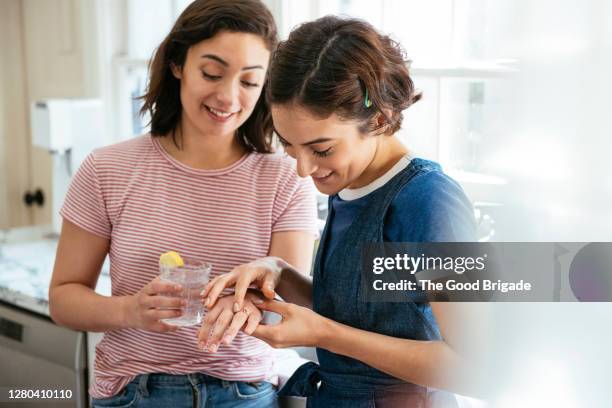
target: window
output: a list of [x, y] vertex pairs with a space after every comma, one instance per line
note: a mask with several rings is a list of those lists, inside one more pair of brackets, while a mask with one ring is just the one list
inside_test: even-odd
[[149, 0], [111, 0], [102, 3], [103, 24], [106, 28], [102, 30], [102, 35], [107, 38], [103, 53], [109, 66], [107, 77], [109, 89], [105, 98], [110, 109], [109, 115], [110, 129], [116, 141], [124, 140], [148, 131], [149, 117], [141, 117], [139, 111], [143, 103], [137, 98], [144, 94], [148, 79], [148, 63], [156, 48], [167, 34], [178, 16], [192, 0], [156, 0], [154, 8]]
[[495, 5], [485, 0], [442, 0], [431, 2], [424, 2], [417, 0], [383, 0], [376, 3], [376, 7], [368, 0], [344, 0], [297, 2], [287, 0], [282, 2], [283, 7], [281, 31], [285, 37], [291, 28], [303, 21], [327, 14], [348, 15], [364, 19], [400, 42], [413, 62], [411, 71], [416, 87], [424, 93], [424, 99], [407, 110], [404, 127], [398, 136], [421, 156], [441, 161], [448, 168], [472, 172], [487, 171], [479, 153], [486, 148], [488, 136], [487, 119], [492, 113], [491, 108], [496, 102], [497, 80], [512, 72], [512, 68], [507, 65], [511, 60], [495, 41], [496, 27], [505, 11], [502, 5]]
[[503, 30], [509, 10], [507, 2], [488, 2], [484, 0], [441, 0], [430, 2], [414, 0], [382, 0], [376, 3], [365, 0], [345, 0], [298, 2], [287, 0], [281, 3], [283, 7], [281, 30], [283, 37], [300, 22], [328, 14], [347, 15], [367, 20], [382, 32], [390, 35], [401, 43], [411, 62], [411, 74], [416, 86], [423, 94], [423, 99], [406, 111], [402, 129], [398, 132], [398, 136], [414, 154], [440, 162], [447, 172], [460, 182], [474, 201], [482, 230], [481, 237], [488, 240], [494, 235], [492, 211], [499, 207], [498, 198], [492, 190], [506, 183], [505, 179], [494, 175], [495, 169], [488, 166], [489, 149], [497, 147], [498, 137], [504, 136], [497, 131], [505, 87], [505, 79], [514, 73], [511, 51], [503, 48]]
[[[602, 120], [609, 102], [609, 93], [602, 92], [609, 83], [610, 27], [606, 18], [610, 14], [610, 2], [598, 0], [587, 1], [561, 0], [551, 9], [548, 3], [505, 0], [439, 0], [428, 2], [413, 0], [380, 0], [375, 2], [362, 0], [264, 0], [277, 19], [281, 37], [285, 37], [296, 24], [327, 14], [346, 14], [363, 18], [401, 42], [412, 62], [411, 72], [417, 88], [423, 90], [424, 98], [405, 112], [404, 126], [399, 135], [409, 148], [420, 156], [440, 161], [446, 171], [461, 183], [478, 208], [494, 215], [504, 239], [524, 240], [526, 236], [557, 241], [569, 231], [578, 230], [584, 225], [583, 214], [592, 214], [593, 219], [608, 219], [604, 204], [599, 210], [585, 209], [580, 194], [567, 198], [571, 182], [577, 192], [589, 186], [596, 191], [595, 181], [584, 182], [572, 168], [592, 168], [591, 157], [603, 157], [609, 149], [609, 124]], [[103, 88], [109, 112], [110, 132], [117, 141], [145, 131], [142, 120], [136, 114], [140, 104], [133, 102], [133, 96], [142, 94], [146, 81], [148, 58], [189, 0], [157, 0], [154, 10], [146, 0], [107, 0], [99, 3], [105, 10], [105, 53], [109, 68]], [[589, 151], [576, 135], [590, 135], [598, 140]], [[500, 204], [504, 204], [504, 216], [498, 216]], [[515, 223], [517, 217], [524, 220], [522, 226]], [[526, 222], [533, 231], [525, 232]]]

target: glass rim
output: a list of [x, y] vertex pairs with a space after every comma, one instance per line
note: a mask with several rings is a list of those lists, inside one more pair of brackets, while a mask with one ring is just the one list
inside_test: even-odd
[[171, 269], [190, 268], [196, 267], [199, 269], [206, 269], [210, 271], [212, 270], [212, 263], [204, 261], [193, 258], [183, 257], [184, 265], [178, 266], [171, 266], [165, 265], [158, 261], [159, 268], [160, 267]]

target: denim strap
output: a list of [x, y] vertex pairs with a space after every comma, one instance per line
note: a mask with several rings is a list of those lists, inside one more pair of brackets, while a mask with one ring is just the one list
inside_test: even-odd
[[313, 362], [308, 362], [299, 367], [292, 376], [278, 393], [277, 396], [292, 396], [311, 397], [315, 395], [318, 389], [318, 385], [321, 380], [319, 365]]

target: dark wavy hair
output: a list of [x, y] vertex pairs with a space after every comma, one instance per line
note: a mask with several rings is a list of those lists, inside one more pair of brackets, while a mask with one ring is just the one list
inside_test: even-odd
[[[266, 98], [270, 104], [296, 104], [304, 107], [319, 117], [326, 118], [335, 113], [344, 119], [355, 120], [362, 123], [359, 130], [363, 133], [378, 130], [385, 134], [393, 134], [400, 128], [403, 118], [402, 111], [421, 98], [421, 93], [416, 91], [409, 75], [409, 61], [400, 45], [389, 37], [381, 34], [371, 25], [359, 19], [327, 16], [299, 26], [291, 32], [287, 40], [280, 43], [273, 56], [268, 73], [269, 77]], [[383, 116], [384, 123], [376, 125], [379, 114]], [[366, 104], [366, 92], [370, 103]]]
[[[180, 97], [180, 81], [172, 75], [171, 66], [183, 67], [188, 49], [193, 45], [213, 37], [219, 32], [223, 31], [255, 34], [261, 37], [269, 50], [273, 52], [278, 42], [277, 30], [272, 14], [260, 0], [195, 0], [180, 15], [170, 32], [156, 50], [149, 64], [150, 77], [146, 92], [141, 98], [144, 102], [140, 112], [143, 115], [148, 112], [151, 118], [151, 134], [158, 137], [171, 134], [176, 143], [175, 135], [180, 123], [182, 108]], [[265, 89], [266, 83], [251, 115], [236, 131], [236, 136], [242, 145], [249, 151], [268, 153], [272, 151], [272, 133], [273, 127], [269, 107], [265, 100]]]

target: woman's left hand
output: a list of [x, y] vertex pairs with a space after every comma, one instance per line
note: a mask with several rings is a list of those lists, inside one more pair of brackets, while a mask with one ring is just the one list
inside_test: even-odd
[[240, 329], [250, 336], [262, 319], [262, 313], [255, 305], [263, 302], [262, 297], [253, 291], [246, 292], [246, 294], [242, 309], [237, 312], [233, 312], [234, 297], [230, 295], [219, 299], [214, 307], [206, 313], [202, 326], [198, 333], [198, 340], [199, 348], [211, 352], [216, 352], [221, 342], [225, 344], [230, 344]]
[[266, 342], [275, 348], [283, 348], [295, 346], [319, 346], [322, 338], [322, 334], [326, 332], [327, 326], [331, 321], [315, 312], [310, 309], [293, 304], [272, 300], [266, 300], [265, 302], [255, 305], [260, 309], [276, 313], [282, 315], [282, 323], [271, 325], [260, 324], [255, 330], [252, 335]]

